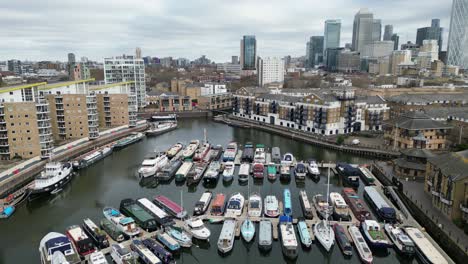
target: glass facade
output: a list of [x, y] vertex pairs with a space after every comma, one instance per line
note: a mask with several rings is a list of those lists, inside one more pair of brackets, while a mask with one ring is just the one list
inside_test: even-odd
[[329, 48], [336, 48], [340, 47], [340, 41], [341, 25], [341, 21], [339, 20], [327, 20], [325, 21], [324, 40], [324, 51], [325, 51]]
[[312, 68], [313, 67], [323, 62], [323, 55], [324, 41], [324, 37], [322, 36], [313, 36], [310, 38], [310, 42], [308, 42], [307, 46], [309, 49], [307, 60], [307, 65]]
[[463, 69], [468, 69], [468, 0], [453, 0], [450, 28], [448, 46], [448, 55], [447, 64], [452, 65], [458, 66]]
[[243, 63], [242, 68], [244, 70], [255, 70], [256, 68], [256, 40], [255, 36], [244, 36], [242, 42], [242, 55], [241, 53]]
[[418, 28], [417, 32], [416, 43], [420, 46], [422, 46], [424, 40], [437, 40], [438, 42], [439, 48], [439, 52], [441, 51], [442, 47], [442, 42], [443, 28], [440, 27], [440, 20], [438, 19], [433, 19], [431, 25], [431, 27]]

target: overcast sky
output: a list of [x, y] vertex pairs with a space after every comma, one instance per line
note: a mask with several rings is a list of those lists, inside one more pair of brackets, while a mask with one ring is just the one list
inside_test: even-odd
[[430, 26], [431, 18], [441, 18], [441, 26], [445, 27], [444, 41], [444, 50], [446, 46], [450, 20], [451, 0], [445, 0], [310, 0], [191, 0], [80, 0], [76, 1], [62, 0], [3, 0], [0, 6], [0, 61], [14, 58], [24, 60], [66, 60], [68, 51], [75, 53], [78, 59], [83, 56], [100, 61], [105, 57], [134, 53], [135, 47], [141, 47], [143, 56], [196, 58], [203, 54], [218, 62], [229, 61], [231, 55], [239, 55], [239, 41], [242, 35], [256, 34], [258, 55], [263, 56], [304, 56], [307, 39], [313, 35], [323, 35], [323, 24], [326, 19], [342, 19], [341, 45], [351, 41], [352, 33], [352, 24], [355, 13], [361, 8], [369, 8], [376, 18], [382, 19], [382, 24], [393, 24], [395, 33], [400, 34], [400, 44], [408, 40], [415, 41], [417, 27]]

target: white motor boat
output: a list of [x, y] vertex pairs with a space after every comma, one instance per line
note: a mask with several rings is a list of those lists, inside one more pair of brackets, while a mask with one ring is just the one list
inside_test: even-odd
[[252, 193], [250, 197], [249, 196], [248, 207], [248, 215], [251, 217], [260, 217], [262, 214], [262, 200], [261, 196], [257, 193]]
[[238, 217], [242, 215], [242, 213], [245, 201], [244, 197], [239, 193], [234, 193], [230, 198], [228, 201], [225, 215], [228, 217]]
[[283, 157], [283, 159], [281, 161], [281, 165], [294, 166], [295, 159], [293, 155], [294, 154], [288, 153], [286, 153]]
[[141, 166], [138, 171], [138, 174], [140, 178], [144, 178], [153, 176], [166, 165], [169, 161], [169, 160], [166, 155], [167, 154], [159, 153], [158, 154], [149, 156], [145, 159], [143, 161]]
[[235, 166], [233, 162], [226, 162], [224, 167], [223, 176], [223, 181], [229, 181], [233, 180], [235, 168]]
[[41, 259], [41, 264], [66, 263], [77, 263], [80, 261], [80, 257], [76, 251], [72, 243], [68, 237], [60, 233], [54, 232], [50, 232], [40, 240], [39, 251]]
[[277, 199], [276, 196], [272, 195], [269, 195], [265, 197], [264, 202], [264, 212], [265, 216], [270, 217], [278, 217], [279, 215], [279, 204]]
[[310, 160], [309, 159], [307, 168], [309, 175], [314, 176], [319, 176], [320, 174], [320, 172], [317, 164], [315, 160]]
[[185, 221], [185, 230], [195, 238], [197, 239], [204, 240], [208, 240], [211, 234], [210, 230], [204, 225], [203, 221], [199, 218], [191, 218]]

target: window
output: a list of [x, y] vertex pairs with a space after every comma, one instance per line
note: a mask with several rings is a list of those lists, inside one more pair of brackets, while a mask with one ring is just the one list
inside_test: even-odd
[[13, 92], [11, 90], [9, 94], [12, 95], [13, 95]]
[[26, 114], [25, 117], [26, 118], [28, 118], [30, 116]]

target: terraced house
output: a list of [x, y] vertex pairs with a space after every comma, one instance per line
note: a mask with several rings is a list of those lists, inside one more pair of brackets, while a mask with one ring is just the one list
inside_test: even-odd
[[285, 89], [279, 90], [274, 93], [262, 92], [245, 89], [237, 92], [234, 96], [232, 109], [234, 116], [263, 123], [295, 129], [317, 134], [328, 135], [345, 134], [353, 132], [369, 130], [381, 130], [384, 120], [388, 119], [388, 108], [384, 99], [377, 96], [371, 96], [359, 97], [355, 95], [355, 90], [351, 88], [338, 88], [334, 89], [301, 89], [299, 93], [294, 89], [289, 90]]
[[442, 154], [428, 159], [425, 181], [425, 191], [431, 196], [433, 206], [437, 208], [451, 219], [457, 219], [462, 220], [468, 223], [468, 150], [458, 152]]

